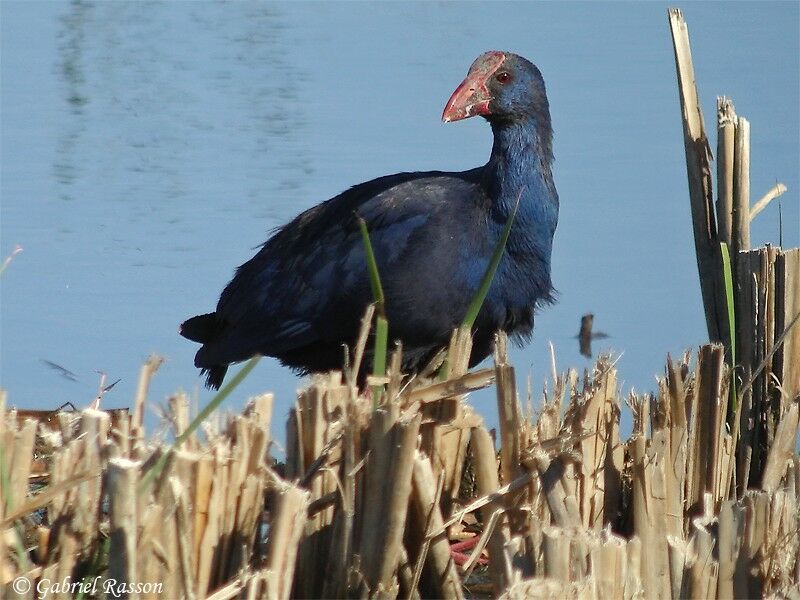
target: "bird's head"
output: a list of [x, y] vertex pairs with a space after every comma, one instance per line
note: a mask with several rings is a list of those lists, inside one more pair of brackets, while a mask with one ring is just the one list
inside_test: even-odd
[[483, 54], [474, 61], [465, 79], [452, 94], [443, 111], [442, 118], [444, 122], [455, 121], [479, 115], [494, 123], [523, 121], [549, 112], [544, 82], [539, 69], [525, 58], [509, 52], [491, 51]]

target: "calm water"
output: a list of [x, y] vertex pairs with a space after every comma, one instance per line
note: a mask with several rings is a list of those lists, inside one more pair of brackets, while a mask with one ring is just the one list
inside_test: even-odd
[[[561, 218], [555, 241], [553, 275], [560, 302], [539, 315], [533, 344], [513, 355], [520, 373], [531, 373], [536, 390], [549, 370], [547, 343], [554, 342], [560, 367], [586, 367], [574, 339], [581, 313], [595, 312], [595, 327], [612, 335], [594, 347], [623, 353], [618, 365], [625, 389], [650, 390], [666, 356], [700, 344], [705, 334], [691, 235], [679, 111], [665, 3], [436, 4], [21, 2], [0, 2], [2, 50], [2, 258], [19, 243], [24, 249], [2, 277], [0, 374], [11, 404], [48, 409], [66, 401], [85, 406], [96, 391], [99, 370], [122, 380], [105, 398], [108, 407], [130, 404], [141, 361], [153, 351], [168, 358], [152, 386], [151, 401], [158, 404], [179, 387], [209, 399], [191, 363], [197, 346], [177, 336], [177, 325], [187, 316], [211, 310], [235, 266], [247, 259], [275, 226], [354, 183], [399, 170], [468, 169], [486, 161], [492, 141], [488, 126], [478, 119], [443, 126], [439, 119], [444, 104], [476, 55], [488, 49], [514, 50], [539, 64], [547, 82], [555, 129], [556, 179], [561, 198]], [[754, 200], [780, 179], [790, 188], [782, 201], [784, 246], [799, 246], [798, 2], [686, 4], [706, 123], [713, 124], [714, 95], [726, 93], [752, 124], [752, 195]], [[283, 418], [301, 381], [269, 358], [261, 363], [237, 397], [270, 389], [277, 394], [276, 416]], [[754, 223], [753, 244], [778, 240], [778, 203], [774, 203]], [[481, 393], [472, 400], [493, 423], [492, 394]], [[75, 374], [76, 382], [65, 378], [42, 362], [51, 360]]]

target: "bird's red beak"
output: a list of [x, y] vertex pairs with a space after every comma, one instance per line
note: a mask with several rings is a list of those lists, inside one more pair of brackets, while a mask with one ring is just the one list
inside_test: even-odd
[[467, 76], [452, 94], [443, 111], [442, 120], [448, 122], [460, 120], [474, 116], [490, 114], [489, 104], [492, 99], [487, 86], [488, 81], [505, 59], [505, 55], [501, 52], [491, 52], [482, 56], [471, 68]]

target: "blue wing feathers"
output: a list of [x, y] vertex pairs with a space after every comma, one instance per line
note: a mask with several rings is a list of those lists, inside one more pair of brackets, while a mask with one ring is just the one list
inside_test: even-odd
[[[424, 274], [412, 270], [420, 252], [429, 252], [438, 245], [436, 239], [428, 239], [431, 231], [437, 231], [453, 198], [478, 197], [482, 192], [476, 184], [454, 176], [433, 172], [390, 176], [356, 186], [336, 197], [303, 213], [276, 233], [253, 258], [241, 266], [220, 297], [215, 315], [224, 325], [222, 334], [198, 353], [198, 363], [205, 364], [242, 360], [266, 347], [279, 352], [316, 342], [340, 339], [343, 331], [352, 327], [352, 304], [367, 305], [371, 300], [363, 243], [355, 219], [356, 213], [366, 220], [387, 293], [390, 312], [405, 314], [412, 304], [405, 291]], [[449, 270], [457, 256], [431, 256], [431, 263], [441, 262], [441, 272]], [[441, 284], [428, 276], [429, 293], [434, 295]], [[421, 336], [426, 334], [423, 318]]]

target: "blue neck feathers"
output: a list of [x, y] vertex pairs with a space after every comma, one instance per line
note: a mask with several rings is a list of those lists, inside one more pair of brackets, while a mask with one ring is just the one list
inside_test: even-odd
[[551, 164], [553, 160], [552, 145], [552, 132], [548, 118], [542, 124], [531, 118], [521, 122], [492, 124], [494, 140], [491, 156], [485, 168], [485, 183], [492, 198], [495, 209], [508, 215], [522, 189], [520, 212], [524, 213], [527, 204], [551, 201], [557, 203], [557, 196], [552, 179]]
[[491, 199], [491, 219], [498, 228], [503, 227], [519, 196], [519, 208], [506, 248], [510, 258], [517, 264], [523, 263], [526, 272], [536, 273], [537, 282], [528, 282], [521, 285], [536, 285], [541, 294], [550, 288], [550, 261], [553, 237], [558, 218], [558, 197], [552, 177], [551, 164], [553, 160], [552, 139], [549, 115], [539, 121], [533, 118], [524, 121], [492, 123], [494, 143], [490, 159], [484, 168], [483, 183]]
[[552, 145], [552, 132], [548, 115], [540, 121], [530, 118], [526, 121], [493, 123], [494, 143], [490, 159], [484, 169], [484, 184], [492, 200], [492, 212], [495, 220], [504, 222], [519, 197], [520, 203], [517, 218], [521, 225], [537, 237], [552, 239], [558, 216], [558, 197], [552, 177], [551, 164], [553, 160]]

